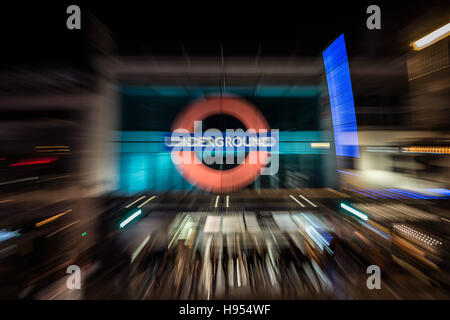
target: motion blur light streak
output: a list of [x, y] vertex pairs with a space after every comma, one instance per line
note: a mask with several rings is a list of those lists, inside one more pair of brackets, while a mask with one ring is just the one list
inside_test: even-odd
[[41, 226], [53, 221], [68, 213], [72, 212], [72, 209], [70, 209], [68, 210], [56, 215], [42, 221], [35, 224], [36, 227], [41, 227]]
[[[301, 217], [307, 221], [310, 225], [305, 227], [305, 229], [308, 234], [311, 238], [318, 246], [322, 251], [324, 248], [328, 251], [333, 254], [332, 250], [329, 248], [330, 242], [330, 241], [325, 239], [319, 232], [317, 229], [320, 229], [321, 227], [314, 223], [306, 214], [302, 214]], [[325, 232], [330, 239], [332, 238], [330, 235]]]
[[346, 171], [341, 170], [337, 170], [337, 172], [339, 172], [345, 174], [357, 176], [362, 176], [359, 174], [353, 173]]
[[139, 198], [126, 206], [125, 207], [125, 208], [129, 208], [130, 207], [139, 201], [145, 198], [147, 196], [143, 196]]
[[439, 194], [444, 195], [450, 196], [450, 190], [448, 189], [424, 189], [424, 190], [435, 193]]
[[47, 238], [50, 237], [59, 232], [66, 229], [67, 228], [79, 222], [80, 222], [80, 220], [76, 220], [78, 221], [75, 221], [65, 226], [50, 234], [46, 236]]
[[329, 149], [330, 147], [330, 143], [328, 142], [314, 142], [316, 143], [311, 143], [311, 148], [318, 148]]
[[448, 197], [444, 195], [440, 195], [437, 193], [433, 194], [429, 194], [417, 192], [412, 190], [407, 190], [392, 188], [376, 190], [377, 189], [364, 189], [360, 188], [356, 189], [348, 188], [346, 189], [357, 193], [373, 199], [377, 199], [377, 197], [384, 199], [445, 199]]
[[342, 208], [356, 216], [364, 220], [368, 220], [368, 216], [349, 206], [343, 203], [340, 204], [341, 208]]
[[46, 150], [39, 150], [36, 152], [45, 153], [62, 154], [71, 154], [70, 151], [70, 149], [50, 149]]
[[0, 183], [0, 186], [3, 185], [11, 184], [16, 183], [28, 181], [38, 180], [40, 178], [38, 177], [27, 177], [29, 178], [18, 179], [10, 181]]
[[376, 197], [374, 197], [366, 193], [350, 188], [347, 190], [350, 190], [359, 194], [369, 197], [373, 199], [376, 199]]
[[428, 154], [426, 153], [433, 154], [450, 154], [450, 147], [436, 146], [437, 147], [425, 146], [419, 146], [421, 147], [411, 146], [413, 147], [409, 147], [401, 148], [402, 152], [409, 153], [423, 153]]
[[372, 225], [368, 224], [369, 223], [363, 222], [361, 220], [361, 224], [368, 228], [377, 234], [386, 239], [389, 240], [391, 239], [391, 236], [380, 230]]
[[142, 213], [142, 210], [140, 209], [134, 213], [122, 222], [120, 224], [120, 228], [122, 228], [128, 224]]
[[295, 196], [289, 195], [294, 201], [300, 205], [300, 206], [304, 207], [306, 206], [294, 197]]
[[349, 197], [341, 192], [339, 192], [335, 190], [332, 188], [327, 188], [325, 189], [341, 197], [345, 198]]
[[137, 207], [140, 208], [142, 207], [150, 201], [154, 199], [156, 196], [152, 196], [152, 197], [145, 201], [141, 204]]
[[220, 196], [218, 195], [217, 194], [214, 207], [217, 208], [218, 207], [218, 203]]
[[442, 245], [442, 242], [435, 239], [415, 230], [404, 225], [394, 225], [394, 229], [395, 228], [408, 235], [429, 245], [435, 246], [436, 244]]
[[316, 205], [309, 200], [305, 197], [303, 195], [299, 195], [301, 198], [310, 204], [314, 207], [317, 207], [317, 205]]
[[28, 159], [22, 160], [19, 162], [13, 163], [8, 166], [14, 167], [41, 164], [48, 164], [53, 162], [57, 160], [59, 158], [40, 158], [36, 159]]
[[383, 189], [383, 192], [387, 194], [388, 194], [391, 199], [408, 199], [408, 197], [400, 193], [387, 189]]
[[399, 152], [399, 148], [395, 147], [367, 147], [366, 146], [365, 151], [370, 152], [390, 153], [397, 153]]
[[3, 229], [0, 229], [0, 242], [5, 241], [12, 238], [20, 236], [19, 230], [11, 231]]
[[[387, 199], [391, 197], [385, 193], [381, 192], [377, 190], [371, 189], [367, 189], [367, 190], [371, 195], [378, 196], [383, 199]], [[365, 190], [363, 189], [358, 189], [363, 191]]]
[[71, 147], [67, 146], [35, 146], [35, 148], [49, 149], [52, 148], [62, 148], [66, 149]]
[[150, 236], [147, 236], [142, 242], [136, 250], [131, 257], [131, 261], [132, 263], [135, 259], [137, 257], [144, 247], [148, 242], [150, 240]]
[[387, 189], [387, 191], [390, 191], [404, 195], [407, 197], [409, 197], [415, 199], [425, 199], [425, 197], [419, 196], [415, 196], [417, 195], [408, 192], [396, 189]]
[[448, 36], [450, 32], [450, 23], [447, 23], [447, 24], [439, 28], [423, 37], [418, 40], [414, 41], [411, 45], [413, 46], [414, 50], [421, 50]]

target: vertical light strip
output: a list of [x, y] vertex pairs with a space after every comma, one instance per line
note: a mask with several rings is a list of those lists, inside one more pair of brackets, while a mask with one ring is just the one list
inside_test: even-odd
[[227, 195], [226, 198], [226, 206], [228, 209], [229, 205], [229, 195]]
[[218, 194], [216, 197], [215, 204], [215, 208], [219, 207], [218, 206], [218, 202], [220, 197]]
[[342, 33], [323, 53], [323, 59], [325, 68], [334, 132], [336, 156], [360, 157], [355, 110], [349, 65], [348, 60], [344, 36]]

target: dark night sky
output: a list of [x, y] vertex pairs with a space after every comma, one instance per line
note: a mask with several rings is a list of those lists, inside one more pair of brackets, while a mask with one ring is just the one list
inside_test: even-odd
[[[350, 53], [355, 55], [396, 57], [408, 51], [408, 41], [399, 41], [397, 31], [428, 10], [442, 6], [446, 1], [422, 1], [415, 3], [411, 1], [361, 1], [353, 3], [349, 1], [325, 2], [321, 1], [259, 2], [248, 3], [243, 1], [235, 2], [210, 1], [206, 3], [194, 5], [193, 1], [181, 4], [177, 1], [165, 1], [163, 5], [152, 1], [119, 1], [112, 3], [95, 4], [91, 1], [71, 1], [40, 2], [32, 3], [17, 1], [12, 4], [1, 4], [0, 28], [2, 37], [2, 65], [35, 63], [39, 65], [64, 62], [77, 65], [85, 60], [91, 49], [88, 41], [91, 30], [82, 27], [82, 31], [68, 31], [65, 26], [67, 16], [65, 12], [68, 4], [79, 4], [82, 10], [88, 10], [107, 26], [112, 33], [120, 54], [133, 55], [180, 56], [184, 50], [191, 56], [219, 56], [222, 42], [225, 56], [256, 56], [259, 49], [261, 56], [316, 56], [341, 33], [345, 33]], [[382, 30], [370, 31], [365, 27], [367, 16], [366, 9], [369, 4], [378, 4], [382, 11]], [[449, 12], [446, 6], [443, 12]]]

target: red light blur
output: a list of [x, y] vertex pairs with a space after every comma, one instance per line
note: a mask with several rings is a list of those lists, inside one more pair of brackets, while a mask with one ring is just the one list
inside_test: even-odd
[[9, 166], [12, 167], [23, 166], [41, 164], [48, 164], [52, 162], [57, 160], [59, 158], [53, 157], [48, 157], [50, 158], [24, 159], [18, 162], [10, 164]]

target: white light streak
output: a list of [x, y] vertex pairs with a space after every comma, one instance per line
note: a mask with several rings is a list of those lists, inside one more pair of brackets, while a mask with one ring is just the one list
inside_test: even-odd
[[216, 197], [215, 204], [215, 208], [219, 207], [218, 206], [218, 202], [220, 197], [218, 194]]
[[364, 220], [368, 220], [368, 216], [362, 213], [357, 210], [346, 205], [342, 203], [341, 204], [340, 206], [344, 209], [358, 217]]
[[300, 205], [300, 206], [305, 207], [305, 205], [296, 199], [294, 196], [290, 195], [289, 195], [292, 199]]
[[413, 42], [412, 45], [415, 51], [420, 50], [421, 50], [442, 39], [446, 37], [450, 32], [450, 23], [447, 23], [447, 24], [428, 34], [420, 39]]
[[156, 197], [157, 196], [153, 196], [147, 200], [137, 207], [140, 208], [144, 206], [144, 205]]
[[125, 207], [125, 208], [129, 208], [130, 207], [134, 204], [146, 197], [147, 196], [143, 196], [133, 202], [126, 206]]
[[309, 200], [305, 197], [303, 195], [299, 195], [301, 198], [310, 204], [314, 207], [317, 207], [317, 205], [316, 205]]
[[127, 225], [127, 224], [133, 220], [142, 213], [142, 210], [139, 210], [137, 211], [121, 223], [120, 224], [120, 228], [122, 228]]

